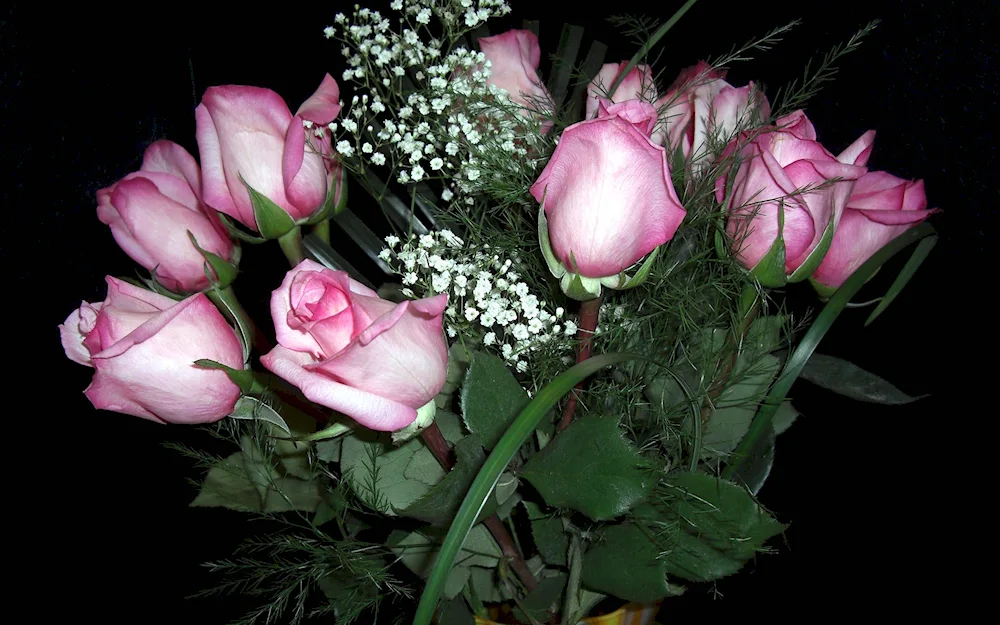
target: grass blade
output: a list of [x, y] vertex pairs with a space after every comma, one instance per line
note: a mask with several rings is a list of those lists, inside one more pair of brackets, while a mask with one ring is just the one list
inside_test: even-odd
[[864, 325], [866, 327], [872, 323], [881, 313], [885, 311], [910, 280], [929, 254], [936, 244], [938, 239], [935, 234], [922, 239], [911, 256], [873, 312], [869, 316]]
[[730, 480], [753, 450], [758, 438], [765, 433], [774, 415], [818, 345], [839, 315], [855, 295], [883, 264], [910, 245], [935, 233], [934, 228], [925, 223], [907, 231], [878, 251], [856, 271], [832, 296], [788, 359], [781, 374], [767, 395], [751, 423], [749, 430], [739, 444], [722, 474], [723, 479]]

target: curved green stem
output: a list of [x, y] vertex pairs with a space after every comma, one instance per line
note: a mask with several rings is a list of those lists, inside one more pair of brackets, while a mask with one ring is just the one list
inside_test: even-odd
[[331, 245], [330, 228], [330, 220], [324, 220], [312, 226], [310, 234], [312, 234], [328, 245]]
[[765, 433], [782, 402], [821, 340], [850, 301], [882, 265], [895, 255], [916, 241], [933, 235], [935, 231], [929, 224], [924, 223], [905, 232], [873, 255], [834, 293], [798, 345], [788, 358], [780, 376], [771, 389], [754, 418], [747, 433], [739, 444], [722, 474], [723, 479], [731, 479], [751, 452], [758, 439]]

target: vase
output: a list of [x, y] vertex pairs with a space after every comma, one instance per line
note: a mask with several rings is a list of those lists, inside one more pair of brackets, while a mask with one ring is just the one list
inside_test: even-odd
[[[631, 603], [613, 612], [605, 615], [588, 617], [579, 621], [577, 625], [654, 625], [654, 620], [660, 603], [644, 604]], [[475, 625], [500, 625], [494, 621], [475, 616]]]

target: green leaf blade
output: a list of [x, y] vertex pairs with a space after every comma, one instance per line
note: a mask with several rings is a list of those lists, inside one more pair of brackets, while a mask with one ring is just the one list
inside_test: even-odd
[[480, 352], [473, 352], [460, 394], [461, 404], [465, 425], [487, 451], [493, 448], [511, 423], [528, 402], [527, 394], [501, 359], [495, 356]]
[[522, 470], [522, 476], [536, 488], [550, 506], [577, 510], [596, 520], [606, 520], [618, 517], [646, 498], [655, 485], [655, 477], [635, 448], [625, 439], [614, 418], [588, 416], [575, 422], [526, 463]]

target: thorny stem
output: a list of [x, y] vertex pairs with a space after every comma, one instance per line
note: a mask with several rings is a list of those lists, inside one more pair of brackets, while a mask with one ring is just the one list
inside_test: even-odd
[[[512, 537], [498, 516], [494, 514], [485, 520], [485, 525], [499, 545], [503, 554], [509, 561], [512, 569], [518, 577], [528, 593], [536, 587], [538, 583], [515, 544]], [[435, 422], [421, 432], [421, 437], [439, 463], [446, 471], [450, 471], [455, 465], [454, 453]]]
[[[579, 342], [576, 362], [579, 364], [590, 357], [593, 336], [597, 326], [600, 307], [603, 299], [599, 296], [594, 299], [581, 302], [580, 309], [580, 321], [577, 334]], [[578, 402], [578, 394], [585, 384], [581, 381], [571, 393], [558, 427], [559, 432], [566, 429], [572, 422], [576, 406]]]

